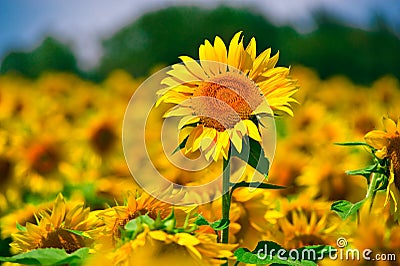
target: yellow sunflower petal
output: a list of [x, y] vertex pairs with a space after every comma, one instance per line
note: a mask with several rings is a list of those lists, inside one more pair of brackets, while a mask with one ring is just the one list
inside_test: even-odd
[[240, 137], [237, 130], [232, 130], [230, 135], [232, 144], [233, 144], [236, 149], [239, 153], [242, 151], [242, 140], [241, 135]]
[[185, 126], [191, 124], [193, 124], [200, 121], [200, 118], [195, 116], [185, 116], [187, 117], [183, 117], [180, 121], [178, 125], [178, 129], [182, 129]]
[[271, 53], [271, 49], [269, 48], [261, 53], [254, 61], [253, 63], [253, 67], [249, 74], [249, 77], [254, 80], [258, 77], [262, 75], [267, 64]]
[[262, 141], [259, 131], [257, 127], [252, 121], [248, 120], [245, 120], [243, 121], [247, 128], [248, 136], [257, 141]]
[[176, 78], [182, 81], [183, 82], [188, 82], [197, 81], [200, 79], [191, 73], [192, 72], [187, 71], [186, 65], [176, 64], [172, 66], [172, 70], [168, 70], [167, 74]]
[[[220, 66], [220, 70], [222, 74], [224, 72], [226, 71], [227, 57], [227, 52], [225, 44], [220, 37], [216, 36], [214, 42], [214, 46], [215, 52], [218, 57], [218, 61], [222, 63]], [[222, 70], [221, 68], [222, 66]]]
[[397, 132], [400, 133], [400, 116], [397, 121]]
[[213, 69], [211, 61], [208, 57], [209, 56], [206, 51], [206, 45], [202, 44], [199, 48], [199, 53], [200, 63], [205, 73], [210, 77], [215, 75]]
[[190, 72], [201, 80], [204, 80], [208, 78], [202, 67], [198, 64], [196, 60], [192, 59], [191, 57], [185, 56], [180, 56], [179, 58], [182, 60], [186, 67]]
[[368, 144], [379, 150], [388, 145], [388, 135], [386, 132], [379, 130], [375, 130], [368, 132], [364, 137], [365, 140], [367, 144]]
[[217, 133], [216, 129], [210, 128], [205, 127], [202, 135], [201, 144], [201, 148], [204, 152], [206, 150], [211, 146], [209, 145], [213, 145], [215, 137], [216, 137]]
[[66, 211], [66, 208], [64, 199], [61, 193], [59, 193], [54, 203], [53, 210], [50, 218], [52, 223], [56, 229], [57, 228], [60, 227], [61, 224], [64, 219]]
[[396, 124], [392, 119], [384, 117], [383, 120], [383, 122], [386, 132], [390, 134], [395, 134], [397, 130], [397, 128]]
[[[228, 55], [227, 61], [229, 66], [231, 66], [231, 68], [228, 69], [232, 70], [239, 69], [241, 58], [243, 48], [244, 47], [239, 44], [239, 40], [241, 36], [242, 32], [241, 30], [240, 32], [236, 33], [232, 39], [229, 46]], [[236, 68], [234, 69], [232, 69], [232, 67], [234, 68]]]
[[196, 151], [192, 149], [194, 148], [193, 147], [194, 143], [201, 134], [202, 134], [203, 130], [203, 125], [200, 125], [193, 129], [188, 138], [185, 147], [187, 152], [188, 151]]
[[185, 116], [192, 115], [193, 111], [191, 108], [185, 107], [177, 106], [168, 111], [163, 115], [163, 118], [165, 118], [177, 116]]

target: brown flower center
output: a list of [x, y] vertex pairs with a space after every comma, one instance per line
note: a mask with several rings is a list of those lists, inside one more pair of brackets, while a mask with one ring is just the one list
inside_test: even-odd
[[97, 127], [92, 133], [90, 138], [90, 142], [93, 148], [100, 154], [104, 154], [108, 152], [113, 146], [116, 140], [116, 136], [112, 127], [112, 126], [107, 123], [104, 123]]
[[2, 184], [6, 184], [11, 176], [12, 174], [12, 167], [13, 167], [12, 163], [8, 158], [4, 157], [0, 157], [0, 183]]
[[32, 169], [36, 171], [40, 174], [48, 174], [56, 169], [59, 161], [59, 152], [53, 144], [47, 143], [39, 143], [33, 145], [27, 152], [28, 159], [30, 162]]
[[396, 136], [392, 138], [389, 140], [389, 144], [387, 148], [389, 157], [390, 157], [391, 165], [393, 167], [394, 177], [394, 183], [398, 190], [400, 190], [400, 135], [396, 135]]
[[38, 248], [55, 248], [64, 249], [68, 254], [72, 253], [80, 248], [85, 247], [85, 242], [83, 237], [72, 233], [64, 229], [60, 228], [52, 232], [48, 233], [46, 237], [42, 237], [41, 242]]
[[[192, 106], [195, 115], [199, 116], [202, 124], [206, 127], [214, 128], [218, 131], [223, 131], [228, 128], [232, 128], [241, 120], [245, 120], [250, 118], [251, 114], [263, 100], [263, 96], [255, 83], [245, 76], [238, 73], [224, 73], [200, 84], [198, 88], [193, 92]], [[205, 97], [203, 98], [196, 98], [198, 97]]]

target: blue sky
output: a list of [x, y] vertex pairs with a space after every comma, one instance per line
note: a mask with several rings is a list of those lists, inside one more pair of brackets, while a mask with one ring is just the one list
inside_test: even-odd
[[201, 1], [169, 0], [72, 0], [65, 1], [60, 0], [0, 0], [0, 60], [9, 50], [30, 50], [39, 44], [44, 36], [51, 35], [72, 46], [82, 66], [90, 67], [96, 63], [101, 54], [100, 40], [107, 37], [145, 12], [172, 5], [185, 4], [193, 4], [206, 7], [212, 7], [222, 3], [234, 6], [253, 6], [279, 26], [289, 24], [294, 26], [300, 31], [304, 32], [311, 31], [314, 27], [311, 14], [314, 10], [322, 8], [331, 12], [352, 26], [368, 29], [371, 17], [375, 15], [383, 16], [395, 32], [400, 36], [400, 0], [285, 0], [271, 1], [261, 0], [225, 1], [205, 0]]

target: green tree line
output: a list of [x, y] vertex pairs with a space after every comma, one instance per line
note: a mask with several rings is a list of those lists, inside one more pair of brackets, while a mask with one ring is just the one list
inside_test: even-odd
[[258, 12], [250, 9], [240, 9], [223, 6], [213, 9], [205, 9], [197, 7], [183, 6], [180, 7], [171, 7], [145, 14], [130, 24], [125, 26], [110, 37], [102, 41], [104, 52], [99, 64], [90, 71], [84, 72], [77, 67], [76, 58], [68, 47], [54, 39], [50, 38], [45, 39], [41, 46], [31, 52], [12, 52], [5, 57], [1, 65], [0, 74], [9, 71], [17, 71], [29, 77], [37, 77], [42, 71], [51, 70], [72, 71], [86, 78], [101, 80], [110, 72], [115, 69], [124, 69], [136, 77], [148, 75], [152, 68], [160, 64], [167, 65], [178, 62], [178, 55], [188, 55], [198, 59], [198, 48], [205, 38], [212, 40], [217, 34], [227, 42], [239, 29], [244, 31], [246, 43], [253, 35], [256, 39], [258, 52], [270, 46], [274, 52], [281, 51], [279, 64], [288, 65], [300, 64], [314, 68], [323, 79], [336, 74], [344, 74], [357, 83], [369, 83], [383, 75], [390, 74], [400, 78], [400, 39], [386, 27], [384, 23], [377, 23], [374, 29], [368, 31], [354, 28], [344, 25], [338, 20], [325, 13], [317, 13], [314, 18], [318, 27], [313, 32], [302, 35], [289, 26], [277, 26], [273, 24]]

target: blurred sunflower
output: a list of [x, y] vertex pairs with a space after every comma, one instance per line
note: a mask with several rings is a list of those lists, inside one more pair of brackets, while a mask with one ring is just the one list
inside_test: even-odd
[[[10, 245], [15, 252], [24, 252], [35, 249], [44, 248], [57, 248], [64, 249], [67, 253], [71, 253], [82, 247], [88, 246], [91, 241], [91, 236], [102, 223], [95, 215], [94, 213], [90, 213], [90, 208], [84, 208], [84, 204], [79, 202], [70, 207], [66, 203], [62, 195], [60, 193], [54, 202], [51, 212], [43, 211], [39, 212], [39, 218], [36, 217], [37, 224], [27, 222], [24, 229], [12, 235], [13, 241]], [[80, 231], [82, 235], [76, 234], [73, 230]]]
[[[392, 222], [390, 218], [389, 212], [387, 209], [379, 208], [373, 208], [370, 212], [369, 205], [371, 204], [365, 204], [359, 211], [360, 221], [358, 225], [354, 227], [350, 239], [347, 239], [351, 248], [356, 248], [360, 251], [370, 249], [371, 253], [366, 255], [373, 259], [378, 254], [395, 254], [397, 260], [395, 261], [391, 260], [385, 261], [372, 261], [375, 260], [360, 262], [359, 264], [353, 261], [353, 263], [348, 265], [390, 265], [398, 265], [397, 261], [400, 255], [400, 227]], [[377, 194], [377, 196], [374, 201], [378, 201], [376, 205], [383, 204], [385, 200], [384, 195]]]
[[[298, 248], [307, 245], [330, 245], [334, 244], [341, 231], [346, 232], [341, 221], [335, 214], [330, 211], [330, 203], [321, 201], [316, 201], [310, 198], [309, 195], [302, 194], [296, 198], [291, 200], [284, 198], [281, 199], [280, 204], [280, 211], [283, 215], [283, 217], [277, 220], [275, 230], [271, 230], [270, 238], [280, 244], [284, 247], [289, 249], [294, 248]], [[267, 213], [265, 215], [267, 219], [270, 214]]]
[[397, 125], [392, 119], [388, 118], [384, 118], [383, 123], [386, 131], [374, 130], [367, 133], [365, 137], [366, 142], [377, 150], [375, 153], [376, 156], [381, 159], [389, 159], [389, 181], [387, 189], [387, 196], [386, 200], [385, 205], [390, 201], [390, 207], [395, 220], [398, 220], [400, 217], [400, 170], [400, 118], [397, 122]]
[[54, 202], [45, 202], [36, 206], [29, 203], [23, 206], [16, 210], [0, 218], [1, 236], [4, 239], [11, 236], [13, 233], [17, 233], [19, 231], [16, 226], [16, 222], [21, 225], [25, 226], [27, 222], [33, 223], [36, 221], [35, 217], [36, 213], [47, 210], [51, 208]]
[[183, 140], [187, 138], [185, 146], [185, 154], [202, 149], [207, 159], [213, 158], [216, 162], [221, 154], [224, 158], [228, 158], [228, 152], [231, 142], [240, 153], [242, 146], [242, 138], [245, 134], [257, 141], [261, 141], [258, 125], [257, 116], [264, 114], [271, 115], [271, 109], [275, 112], [281, 112], [293, 115], [290, 104], [297, 101], [291, 97], [298, 90], [294, 81], [289, 76], [289, 68], [275, 66], [278, 60], [279, 54], [270, 57], [271, 49], [266, 50], [256, 57], [256, 42], [253, 37], [248, 45], [244, 49], [242, 32], [237, 32], [231, 40], [228, 51], [220, 36], [215, 37], [214, 46], [207, 40], [199, 49], [200, 64], [188, 56], [181, 56], [182, 65], [174, 65], [168, 73], [168, 77], [161, 82], [168, 87], [159, 91], [160, 98], [157, 103], [164, 102], [178, 105], [166, 113], [164, 117], [179, 116], [183, 117], [179, 126], [185, 128], [181, 130]]
[[97, 263], [113, 265], [138, 265], [142, 266], [161, 265], [219, 265], [223, 264], [227, 259], [232, 259], [233, 255], [232, 251], [237, 245], [217, 243], [215, 234], [210, 234], [202, 233], [192, 234], [184, 232], [180, 233], [170, 233], [160, 230], [151, 230], [145, 225], [143, 231], [134, 238], [136, 239], [130, 240], [109, 253], [97, 253], [93, 258], [88, 261], [87, 265], [96, 265]]

